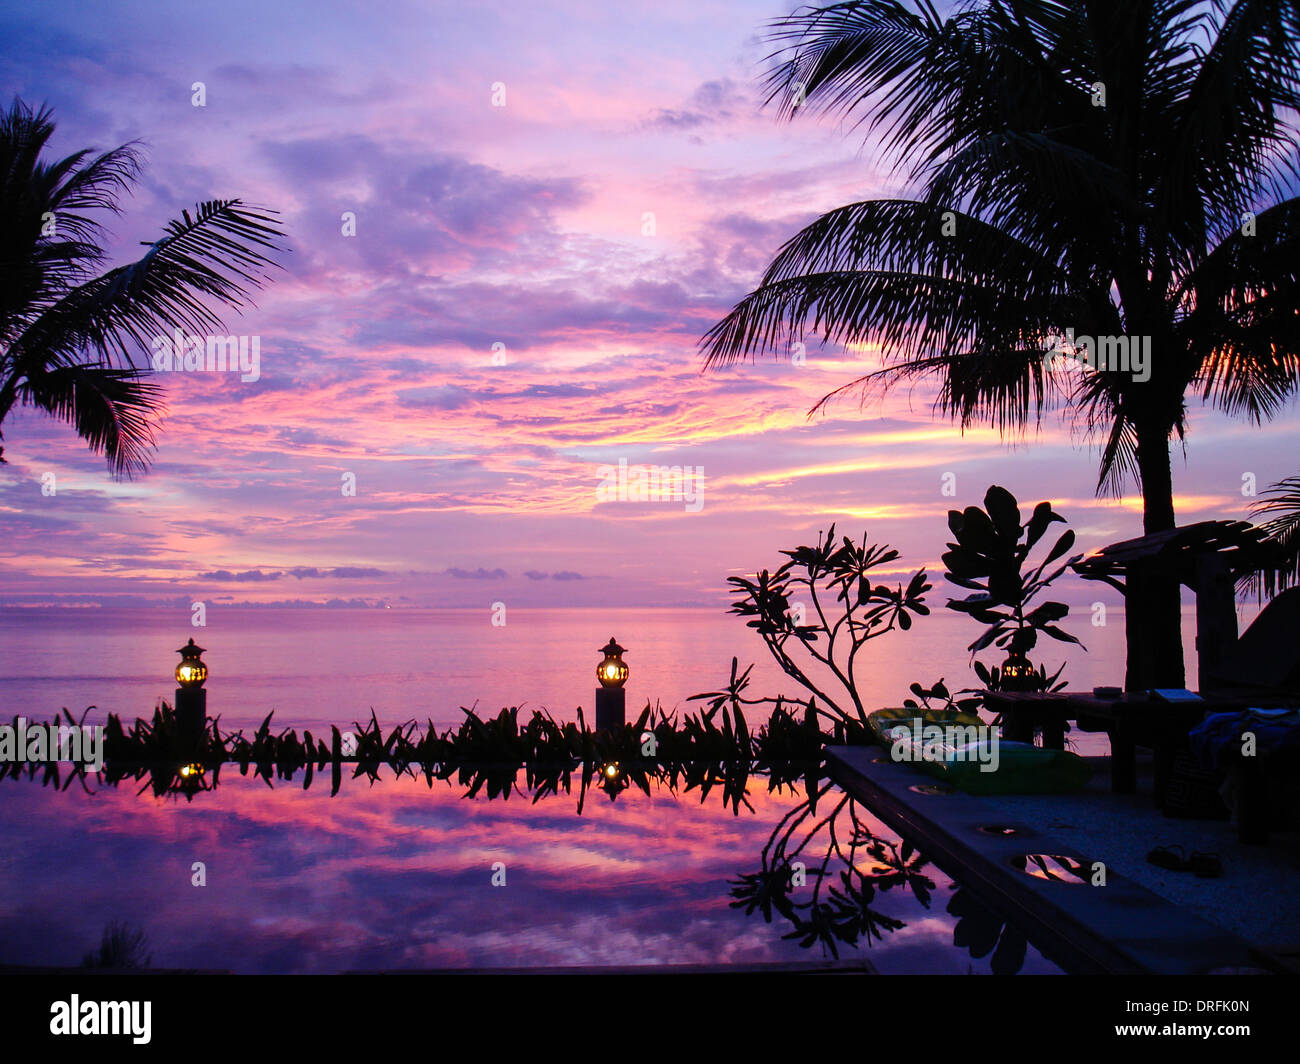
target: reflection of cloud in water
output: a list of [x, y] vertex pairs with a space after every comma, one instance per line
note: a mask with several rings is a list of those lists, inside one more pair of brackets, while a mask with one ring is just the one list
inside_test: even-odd
[[[6, 780], [0, 803], [0, 831], [8, 842], [0, 868], [0, 963], [76, 964], [113, 917], [143, 926], [150, 936], [156, 965], [259, 971], [330, 971], [352, 968], [745, 962], [818, 959], [822, 954], [781, 938], [790, 927], [730, 909], [727, 881], [756, 867], [771, 830], [796, 798], [768, 795], [759, 782], [750, 797], [757, 813], [734, 816], [714, 800], [701, 807], [697, 795], [625, 794], [615, 803], [589, 800], [583, 817], [574, 816], [575, 797], [467, 801], [444, 784], [388, 780], [372, 788], [354, 780], [336, 799], [286, 783], [273, 789], [227, 770], [218, 789], [187, 805], [104, 787], [93, 797]], [[942, 879], [935, 908], [927, 914], [907, 892], [896, 890], [878, 895], [878, 906], [911, 925], [863, 952], [876, 962], [896, 957], [901, 970], [965, 971], [970, 955], [952, 949], [952, 919], [943, 914], [948, 885]], [[506, 862], [507, 887], [490, 886], [492, 862]], [[206, 864], [207, 887], [190, 885], [194, 861]]]

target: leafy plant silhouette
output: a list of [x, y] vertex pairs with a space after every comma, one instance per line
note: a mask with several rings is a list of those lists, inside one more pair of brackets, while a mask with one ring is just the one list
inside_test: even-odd
[[[761, 868], [730, 882], [733, 908], [743, 909], [747, 916], [760, 911], [769, 924], [776, 913], [793, 926], [784, 938], [797, 940], [804, 949], [820, 943], [822, 950], [838, 960], [840, 946], [871, 942], [907, 925], [873, 907], [879, 893], [906, 886], [926, 909], [935, 884], [923, 871], [928, 862], [906, 842], [895, 844], [874, 835], [859, 817], [856, 800], [843, 794], [829, 814], [820, 820], [815, 819], [816, 800], [832, 789], [831, 783], [819, 792], [813, 792], [781, 819], [761, 853]], [[815, 872], [798, 859], [824, 831], [825, 850]], [[799, 900], [794, 891], [810, 884], [812, 890], [807, 900]], [[796, 862], [804, 865], [802, 877], [796, 877]]]
[[[725, 806], [739, 814], [753, 777], [766, 777], [769, 792], [819, 777], [824, 740], [813, 719], [798, 720], [781, 704], [755, 729], [748, 724], [739, 697], [728, 705], [726, 695], [700, 712], [679, 717], [647, 705], [634, 722], [598, 731], [588, 728], [580, 709], [577, 722], [561, 724], [540, 710], [523, 720], [517, 707], [503, 708], [496, 716], [484, 718], [469, 708], [459, 728], [443, 732], [408, 721], [384, 731], [373, 712], [368, 724], [353, 723], [351, 752], [344, 754], [341, 729], [331, 724], [329, 740], [286, 728], [276, 731], [270, 713], [251, 736], [222, 730], [218, 720], [209, 719], [197, 743], [182, 735], [174, 709], [162, 701], [150, 720], [137, 719], [128, 726], [111, 713], [104, 726], [104, 766], [94, 773], [82, 762], [0, 762], [0, 779], [40, 778], [43, 785], [67, 788], [75, 778], [89, 792], [91, 780], [111, 786], [135, 780], [157, 797], [183, 797], [188, 801], [219, 786], [223, 767], [231, 765], [273, 787], [276, 780], [293, 781], [301, 771], [304, 790], [328, 770], [331, 797], [341, 790], [345, 766], [351, 767], [351, 778], [378, 782], [386, 766], [396, 776], [422, 776], [430, 787], [437, 781], [464, 788], [465, 796], [507, 800], [516, 793], [531, 792], [533, 801], [577, 789], [580, 814], [589, 790], [600, 789], [612, 800], [632, 786], [649, 796], [652, 784], [699, 794], [703, 803], [717, 788]], [[736, 689], [746, 682], [732, 671]]]
[[947, 908], [948, 913], [959, 918], [954, 930], [953, 945], [969, 951], [972, 957], [979, 959], [991, 954], [990, 963], [993, 974], [1000, 975], [1016, 974], [1023, 968], [1028, 942], [1017, 929], [1004, 921], [969, 889], [959, 888], [953, 895]]
[[[1049, 572], [1047, 568], [1065, 556], [1074, 544], [1074, 532], [1066, 529], [1031, 572], [1024, 571], [1030, 554], [1052, 524], [1065, 521], [1047, 502], [1038, 503], [1028, 521], [1022, 523], [1019, 505], [1014, 494], [995, 484], [985, 494], [984, 509], [974, 506], [948, 512], [948, 525], [955, 538], [942, 558], [946, 568], [944, 579], [974, 593], [963, 599], [949, 599], [948, 608], [969, 615], [987, 627], [968, 647], [976, 673], [986, 688], [999, 689], [1002, 680], [996, 667], [991, 670], [973, 657], [990, 646], [1005, 647], [1009, 652], [1024, 653], [1035, 648], [1040, 633], [1059, 641], [1082, 645], [1078, 639], [1056, 625], [1070, 613], [1068, 605], [1053, 600], [1032, 605], [1037, 596], [1082, 555], [1074, 555]], [[1049, 677], [1041, 664], [1037, 671], [1037, 690], [1052, 689], [1062, 669]]]
[[[914, 573], [906, 584], [891, 588], [873, 581], [873, 571], [898, 559], [898, 550], [844, 537], [837, 542], [834, 524], [815, 544], [780, 552], [790, 559], [773, 572], [763, 570], [754, 578], [732, 577], [728, 580], [740, 593], [729, 612], [749, 618], [746, 625], [755, 629], [782, 670], [813, 696], [807, 700], [790, 699], [843, 729], [864, 727], [868, 713], [857, 683], [858, 655], [867, 643], [896, 629], [910, 630], [914, 616], [929, 615], [923, 596], [931, 588], [923, 569]], [[838, 686], [832, 688], [813, 674], [823, 669]], [[809, 603], [806, 615], [802, 596], [806, 595]]]
[[152, 954], [148, 952], [148, 937], [143, 929], [131, 925], [124, 921], [112, 920], [105, 926], [99, 948], [85, 953], [80, 967], [99, 969], [123, 969], [146, 968], [152, 964]]

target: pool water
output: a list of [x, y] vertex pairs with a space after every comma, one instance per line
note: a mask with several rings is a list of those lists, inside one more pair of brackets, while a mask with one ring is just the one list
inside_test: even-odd
[[[216, 789], [185, 799], [135, 793], [136, 784], [59, 792], [29, 780], [0, 780], [0, 964], [77, 965], [113, 920], [144, 932], [153, 966], [278, 973], [443, 967], [712, 964], [819, 960], [830, 955], [819, 941], [805, 949], [778, 911], [771, 921], [732, 905], [734, 884], [763, 869], [763, 851], [784, 816], [801, 813], [802, 793], [767, 794], [763, 779], [750, 780], [749, 809], [734, 814], [713, 794], [625, 791], [615, 800], [590, 791], [579, 816], [576, 795], [465, 800], [461, 788], [410, 779], [348, 780], [335, 798], [325, 788], [244, 778], [229, 766]], [[1057, 972], [1030, 946], [1021, 961], [1014, 935], [920, 855], [907, 855], [907, 875], [875, 895], [871, 909], [902, 924], [872, 943], [837, 943], [840, 959], [867, 958], [882, 973]], [[830, 844], [828, 824], [797, 854], [801, 838], [831, 812], [841, 847], [853, 833], [853, 820], [897, 849], [898, 838], [833, 788], [786, 844], [787, 855], [805, 865], [804, 882], [789, 891], [792, 903], [807, 903]], [[838, 884], [843, 862], [833, 855], [820, 896]], [[879, 861], [858, 851], [859, 870], [885, 872]]]

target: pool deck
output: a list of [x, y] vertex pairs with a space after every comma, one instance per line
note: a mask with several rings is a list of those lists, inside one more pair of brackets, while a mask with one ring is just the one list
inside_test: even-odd
[[[1193, 974], [1217, 971], [1284, 971], [1297, 927], [1295, 883], [1300, 882], [1300, 851], [1291, 836], [1277, 838], [1267, 847], [1242, 847], [1227, 822], [1168, 820], [1152, 806], [1148, 764], [1139, 764], [1139, 794], [1112, 795], [1104, 758], [1098, 758], [1091, 785], [1079, 794], [972, 796], [960, 792], [924, 793], [914, 789], [939, 782], [916, 768], [891, 761], [883, 748], [840, 746], [827, 748], [833, 779], [956, 881], [970, 887], [1005, 918], [1016, 923], [1043, 954], [1069, 972], [1125, 974]], [[1011, 865], [1014, 859], [1035, 853], [1058, 855], [1105, 865], [1105, 886], [1039, 878]], [[1154, 846], [1172, 843], [1220, 854], [1226, 871], [1221, 879], [1205, 879], [1148, 865], [1144, 855]], [[989, 834], [982, 827], [1015, 828], [1014, 835]]]

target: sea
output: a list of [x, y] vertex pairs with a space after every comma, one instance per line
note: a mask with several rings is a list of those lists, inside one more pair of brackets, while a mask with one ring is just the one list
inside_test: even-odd
[[[349, 777], [335, 796], [326, 777], [262, 780], [228, 767], [197, 794], [155, 796], [135, 780], [60, 787], [40, 776], [0, 782], [0, 965], [77, 966], [116, 930], [139, 940], [132, 962], [156, 968], [278, 973], [502, 967], [776, 963], [831, 959], [867, 963], [880, 973], [1047, 973], [1061, 970], [967, 887], [944, 874], [846, 794], [828, 787], [813, 817], [799, 788], [770, 792], [762, 778], [750, 779], [743, 808], [726, 808], [719, 788], [625, 790], [615, 801], [600, 792], [466, 801], [464, 785], [407, 776]], [[206, 627], [194, 628], [185, 612], [154, 609], [0, 609], [0, 718], [48, 719], [63, 708], [96, 724], [110, 712], [131, 720], [173, 696], [176, 652], [190, 637], [206, 649], [208, 711], [225, 729], [254, 728], [271, 711], [277, 727], [324, 729], [376, 717], [385, 727], [414, 719], [444, 729], [464, 718], [460, 707], [542, 709], [567, 722], [592, 706], [599, 649], [612, 635], [627, 650], [629, 711], [648, 703], [677, 714], [697, 707], [691, 696], [725, 687], [735, 659], [751, 671], [747, 698], [800, 693], [742, 618], [713, 610], [511, 610], [500, 628], [487, 610], [229, 609], [209, 609]], [[808, 879], [794, 899], [806, 907], [820, 888], [841, 882], [842, 840], [855, 839], [856, 867], [878, 887], [873, 908], [893, 924], [834, 953], [738, 901], [745, 877], [761, 873], [778, 837], [807, 863]], [[912, 682], [974, 685], [966, 646], [980, 631], [967, 617], [942, 611], [866, 644], [854, 673], [865, 705], [899, 705]], [[1076, 626], [1088, 649], [1050, 643], [1033, 654], [1080, 688], [1123, 682], [1123, 617], [1112, 610], [1105, 626]], [[901, 878], [868, 849], [866, 839], [879, 840], [908, 870]], [[769, 711], [761, 705], [745, 709], [752, 726]]]
[[[591, 722], [600, 648], [613, 636], [625, 649], [630, 672], [626, 687], [629, 714], [648, 704], [667, 712], [689, 712], [702, 705], [691, 696], [724, 690], [731, 677], [733, 657], [741, 672], [752, 666], [746, 697], [806, 696], [797, 682], [784, 674], [747, 620], [720, 609], [511, 609], [500, 626], [489, 609], [209, 608], [204, 627], [193, 627], [190, 612], [176, 609], [62, 608], [0, 608], [0, 719], [47, 720], [65, 708], [93, 725], [112, 713], [126, 720], [149, 716], [159, 700], [173, 700], [178, 651], [191, 637], [206, 650], [208, 712], [226, 728], [257, 726], [270, 712], [276, 725], [297, 728], [368, 721], [372, 713], [383, 725], [410, 721], [451, 728], [464, 719], [463, 707], [494, 714], [504, 707], [545, 710], [560, 722], [576, 720], [579, 706]], [[901, 705], [914, 681], [927, 687], [941, 679], [953, 690], [978, 685], [967, 646], [983, 629], [969, 618], [941, 608], [906, 631], [895, 630], [867, 643], [856, 657], [855, 680], [866, 708]], [[1112, 608], [1099, 626], [1087, 609], [1076, 608], [1061, 626], [1081, 639], [1083, 647], [1044, 639], [1029, 657], [1053, 670], [1060, 666], [1071, 690], [1124, 683], [1123, 612]], [[1194, 617], [1188, 608], [1183, 615], [1189, 686], [1195, 686]], [[816, 667], [810, 670], [828, 696], [847, 702], [835, 679]], [[761, 705], [746, 713], [751, 722], [768, 714]], [[1001, 654], [983, 652], [981, 660], [996, 665]]]

